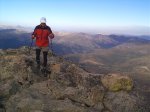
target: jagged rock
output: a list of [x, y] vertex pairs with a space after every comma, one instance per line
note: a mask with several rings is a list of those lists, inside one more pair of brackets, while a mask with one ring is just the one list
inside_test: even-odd
[[118, 74], [111, 74], [104, 76], [101, 81], [102, 81], [102, 84], [110, 91], [118, 91], [122, 90], [129, 91], [133, 88], [133, 83], [132, 79], [126, 76]]
[[46, 82], [41, 82], [43, 83], [34, 84], [30, 87], [28, 89], [24, 90], [20, 93], [16, 94], [13, 98], [12, 96], [7, 103], [6, 109], [7, 108], [9, 109], [6, 111], [21, 111], [25, 112], [32, 111], [44, 111], [61, 112], [89, 112], [87, 111], [95, 112], [90, 109], [89, 107], [89, 109], [85, 106], [83, 106], [79, 103], [74, 101], [73, 103], [69, 98], [54, 98], [60, 93], [56, 93], [55, 89], [50, 88], [48, 87]]
[[[59, 57], [53, 56], [48, 56], [48, 70], [53, 71], [50, 73], [48, 73], [48, 77], [44, 78], [42, 72], [38, 71], [36, 67], [34, 50], [31, 50], [32, 56], [25, 52], [29, 49], [25, 47], [20, 49], [12, 50], [11, 49], [4, 51], [4, 55], [0, 55], [0, 99], [0, 111], [15, 112], [105, 112], [132, 112], [136, 112], [141, 109], [138, 107], [142, 102], [139, 97], [135, 96], [130, 92], [124, 92], [127, 91], [132, 90], [133, 84], [131, 79], [127, 77], [118, 75], [113, 75], [95, 74], [89, 73], [85, 71], [76, 65], [66, 61]], [[125, 90], [123, 92], [119, 90]], [[118, 84], [116, 87], [116, 83]], [[117, 91], [119, 92], [112, 92]]]
[[138, 99], [138, 97], [131, 95], [126, 92], [120, 91], [122, 92], [108, 92], [105, 97], [104, 102], [105, 106], [108, 108], [109, 108], [110, 111], [119, 112], [146, 112], [142, 106], [141, 104], [141, 106], [138, 104], [142, 102]]

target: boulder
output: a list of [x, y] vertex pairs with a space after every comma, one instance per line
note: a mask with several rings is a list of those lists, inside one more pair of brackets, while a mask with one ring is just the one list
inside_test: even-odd
[[131, 91], [133, 87], [133, 83], [132, 79], [127, 76], [119, 74], [107, 74], [109, 75], [104, 75], [106, 76], [102, 77], [101, 81], [105, 88], [106, 88], [110, 91], [115, 91], [113, 92], [122, 90], [127, 91]]

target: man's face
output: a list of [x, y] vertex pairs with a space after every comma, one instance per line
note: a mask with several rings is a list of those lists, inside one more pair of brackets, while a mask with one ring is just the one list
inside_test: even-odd
[[47, 25], [45, 23], [41, 23], [42, 27], [43, 26]]

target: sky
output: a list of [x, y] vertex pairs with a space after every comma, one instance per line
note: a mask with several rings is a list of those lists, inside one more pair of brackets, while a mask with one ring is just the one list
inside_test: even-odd
[[0, 25], [15, 25], [15, 26], [19, 25], [29, 27], [34, 27], [39, 24], [40, 24], [40, 18], [42, 17], [46, 17], [47, 21], [47, 25], [49, 25], [53, 30], [62, 31], [82, 32], [97, 33], [105, 33], [103, 34], [110, 33], [122, 33], [129, 34], [150, 35], [150, 0], [0, 0]]

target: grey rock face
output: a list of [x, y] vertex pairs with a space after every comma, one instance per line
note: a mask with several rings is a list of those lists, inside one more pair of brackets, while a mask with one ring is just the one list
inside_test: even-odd
[[[102, 80], [102, 74], [92, 74], [85, 71], [74, 64], [66, 61], [61, 58], [56, 56], [54, 57], [49, 54], [48, 59], [48, 64], [47, 69], [52, 73], [47, 73], [48, 77], [44, 77], [41, 71], [36, 68], [35, 57], [33, 49], [30, 55], [26, 54], [25, 51], [28, 51], [26, 47], [14, 50], [10, 50], [2, 51], [0, 58], [0, 100], [0, 111], [15, 112], [133, 112], [142, 111], [141, 104], [142, 102], [139, 97], [132, 94], [131, 90], [126, 92], [126, 90], [119, 90], [116, 92], [110, 91], [103, 85]], [[148, 112], [146, 109], [144, 112]]]

